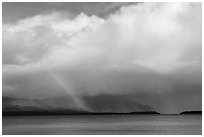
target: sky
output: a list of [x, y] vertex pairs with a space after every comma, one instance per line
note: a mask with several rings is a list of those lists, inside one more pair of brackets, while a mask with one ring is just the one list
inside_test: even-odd
[[102, 95], [117, 96], [125, 96], [135, 100], [145, 105], [149, 105], [159, 112], [164, 113], [177, 113], [187, 110], [202, 110], [202, 7], [202, 3], [3, 3], [2, 9], [3, 13], [3, 21], [2, 32], [3, 36], [2, 53], [2, 95], [8, 97], [23, 98], [32, 99], [58, 97], [67, 95], [73, 98], [79, 107], [90, 107], [81, 99], [83, 96], [94, 97]]

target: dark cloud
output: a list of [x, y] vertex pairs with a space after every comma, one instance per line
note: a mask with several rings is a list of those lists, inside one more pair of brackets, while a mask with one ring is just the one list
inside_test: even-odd
[[72, 18], [83, 12], [85, 14], [90, 16], [95, 15], [100, 16], [98, 17], [106, 18], [109, 14], [113, 13], [125, 5], [136, 4], [138, 3], [128, 2], [79, 2], [31, 2], [3, 2], [2, 7], [3, 16], [2, 19], [4, 23], [13, 23], [21, 19], [22, 19], [44, 13], [45, 14], [51, 12], [56, 11], [63, 13], [67, 16], [71, 17]]
[[[139, 103], [149, 105], [158, 111], [164, 113], [177, 113], [183, 110], [196, 110], [201, 109], [202, 79], [201, 75], [202, 71], [201, 54], [202, 43], [201, 26], [201, 3], [146, 3], [123, 6], [120, 10], [113, 12], [111, 10], [124, 4], [119, 3], [117, 4], [112, 4], [102, 3], [106, 5], [105, 11], [111, 12], [112, 14], [105, 19], [95, 15], [89, 16], [83, 13], [71, 18], [60, 12], [52, 12], [48, 14], [42, 14], [20, 20], [15, 25], [3, 24], [3, 96], [30, 98], [46, 98], [63, 96], [67, 96], [71, 97], [76, 106], [80, 108], [91, 109], [97, 108], [98, 105], [94, 106], [84, 98], [93, 98], [93, 102], [98, 98], [102, 96], [114, 97], [116, 101], [123, 96], [128, 100], [134, 100]], [[58, 7], [63, 6], [59, 3], [51, 4], [50, 6]], [[90, 10], [85, 5], [82, 9], [86, 11]], [[87, 4], [88, 7], [93, 4]]]

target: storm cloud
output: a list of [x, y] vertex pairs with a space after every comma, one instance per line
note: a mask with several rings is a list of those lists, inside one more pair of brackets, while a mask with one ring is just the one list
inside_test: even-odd
[[2, 60], [3, 66], [2, 70], [3, 80], [2, 86], [3, 96], [7, 96], [25, 98], [42, 98], [57, 97], [67, 95], [73, 97], [75, 104], [81, 108], [88, 108], [88, 104], [84, 103], [80, 96], [118, 95], [130, 96], [139, 102], [149, 105], [161, 112], [168, 113], [191, 109], [196, 110], [201, 109], [202, 95], [202, 9], [201, 3], [141, 3], [121, 7], [118, 11], [112, 13], [106, 18], [102, 18], [96, 15], [88, 15], [81, 13], [73, 18], [69, 18], [68, 13], [54, 12], [38, 15], [20, 20], [16, 23], [12, 24], [3, 24], [3, 29]]

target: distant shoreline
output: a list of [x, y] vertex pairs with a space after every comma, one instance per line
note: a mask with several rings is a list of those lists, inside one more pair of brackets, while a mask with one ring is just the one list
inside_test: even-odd
[[97, 113], [81, 112], [73, 112], [69, 113], [71, 112], [59, 111], [4, 111], [3, 113], [2, 111], [2, 116], [53, 116], [68, 115], [66, 116], [73, 115], [189, 115], [202, 114], [202, 111], [185, 111], [179, 114], [161, 114], [157, 112], [153, 111], [145, 112], [138, 112], [122, 113], [111, 113], [113, 112], [109, 113], [108, 112], [106, 113]]
[[180, 113], [181, 115], [188, 114], [202, 114], [202, 111], [184, 111]]
[[69, 113], [71, 112], [59, 111], [5, 111], [7, 112], [2, 112], [2, 116], [36, 116], [51, 115], [128, 115], [132, 114], [130, 115], [136, 114], [140, 115], [149, 114], [154, 114], [156, 115], [160, 113], [154, 112], [156, 111], [142, 112], [138, 112], [122, 113], [115, 113], [111, 112], [103, 113], [99, 113], [83, 112], [73, 112]]

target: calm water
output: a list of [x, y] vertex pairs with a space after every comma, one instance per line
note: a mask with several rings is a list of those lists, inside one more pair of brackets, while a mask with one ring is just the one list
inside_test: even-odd
[[27, 116], [29, 117], [23, 116], [11, 116], [2, 118], [3, 124], [2, 129], [3, 127], [3, 134], [63, 134], [113, 134], [118, 135], [123, 134], [202, 134], [202, 115], [185, 115], [181, 116], [177, 115], [87, 115], [79, 115], [75, 116]]

